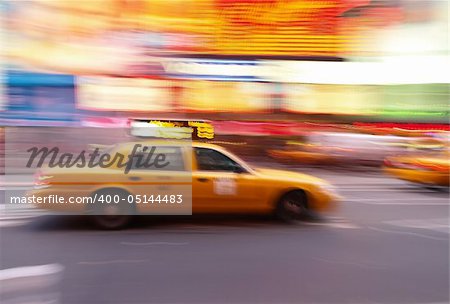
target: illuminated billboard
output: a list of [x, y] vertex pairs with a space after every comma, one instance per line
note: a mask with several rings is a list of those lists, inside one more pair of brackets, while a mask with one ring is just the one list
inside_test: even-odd
[[265, 1], [249, 0], [164, 1], [147, 0], [149, 10], [143, 16], [142, 23], [145, 27], [166, 33], [174, 33], [178, 35], [184, 35], [185, 40], [192, 42], [190, 48], [183, 50], [199, 53], [226, 55], [251, 55], [296, 56], [340, 56], [348, 49], [353, 38], [353, 33], [342, 33], [340, 25], [342, 21], [341, 15], [354, 7], [369, 4], [368, 0], [349, 1], [341, 0], [312, 1], [304, 0], [269, 0]]
[[0, 102], [3, 108], [0, 112], [0, 124], [5, 125], [62, 125], [71, 123], [76, 121], [77, 117], [77, 112], [75, 106], [75, 91], [74, 79], [73, 75], [38, 73], [26, 71], [16, 67], [13, 69], [8, 69], [4, 71], [3, 80], [0, 85], [3, 86], [3, 95]]
[[184, 81], [182, 85], [180, 110], [184, 111], [205, 112], [231, 112], [256, 113], [269, 112], [271, 109], [271, 92], [272, 88], [271, 84], [266, 83], [250, 82], [210, 81], [196, 80]]
[[170, 103], [171, 99], [170, 81], [139, 78], [111, 77], [77, 77], [77, 104], [80, 109], [96, 110], [135, 111], [153, 111], [160, 112], [172, 110]]
[[[9, 57], [54, 70], [74, 71], [78, 74], [125, 72], [132, 65], [144, 61], [145, 55], [178, 54], [257, 56], [314, 56], [341, 57], [362, 47], [363, 40], [357, 40], [362, 24], [367, 24], [367, 18], [349, 18], [344, 16], [347, 11], [370, 4], [370, 0], [328, 0], [320, 1], [298, 0], [207, 0], [197, 1], [193, 0], [91, 1], [55, 1], [35, 0], [28, 6], [12, 1], [14, 9], [8, 16], [8, 29], [13, 33], [8, 50]], [[386, 15], [376, 14], [373, 18], [386, 19]]]

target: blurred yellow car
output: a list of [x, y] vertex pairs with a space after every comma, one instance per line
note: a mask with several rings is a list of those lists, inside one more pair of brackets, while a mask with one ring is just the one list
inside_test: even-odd
[[[101, 214], [92, 215], [91, 206], [84, 204], [38, 204], [39, 207], [62, 211], [72, 211], [90, 215], [100, 227], [115, 229], [125, 226], [131, 218], [130, 214], [176, 214], [223, 213], [273, 213], [283, 220], [291, 220], [332, 209], [340, 198], [332, 185], [324, 180], [309, 175], [286, 171], [252, 167], [222, 147], [202, 142], [188, 142], [169, 140], [154, 140], [117, 144], [108, 150], [109, 155], [133, 155], [133, 159], [139, 156], [144, 156], [150, 149], [164, 155], [169, 165], [163, 168], [136, 168], [131, 165], [129, 172], [125, 174], [118, 161], [112, 161], [109, 166], [90, 168], [73, 167], [69, 168], [45, 168], [37, 175], [35, 189], [29, 193], [27, 197], [42, 198], [52, 196], [68, 200], [72, 197], [99, 197], [105, 194], [119, 197], [127, 204], [118, 204], [123, 208], [133, 208], [133, 210], [117, 210], [116, 204], [98, 204], [102, 209]], [[150, 193], [157, 193], [177, 200], [181, 197], [187, 201], [191, 200], [192, 205], [187, 204], [183, 210], [182, 204], [143, 204], [137, 201], [149, 199]]]
[[441, 186], [448, 187], [450, 183], [450, 178], [449, 174], [450, 170], [450, 161], [448, 152], [438, 156], [399, 156], [386, 158], [384, 162], [384, 171], [388, 174], [400, 179], [411, 182], [431, 186]]
[[309, 144], [305, 144], [300, 142], [288, 141], [282, 148], [276, 149], [269, 149], [267, 153], [270, 157], [278, 161], [291, 163], [293, 161], [303, 164], [327, 164], [335, 162], [336, 160], [331, 154], [323, 151], [320, 146], [313, 145]]

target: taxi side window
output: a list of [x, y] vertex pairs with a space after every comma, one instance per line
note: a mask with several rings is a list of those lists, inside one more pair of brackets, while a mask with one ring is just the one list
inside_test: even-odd
[[211, 149], [205, 148], [195, 148], [195, 154], [197, 162], [198, 170], [203, 171], [215, 171], [238, 172], [245, 172], [246, 170], [236, 162], [225, 155], [217, 151]]
[[[149, 153], [136, 153], [131, 166], [131, 170], [162, 171], [186, 171], [184, 163], [182, 151], [180, 147], [155, 147], [153, 153], [150, 157]], [[159, 164], [163, 163], [165, 165], [159, 168], [154, 165], [146, 166], [146, 159], [148, 164], [152, 163], [158, 154], [164, 155], [165, 159]], [[140, 158], [140, 164], [138, 163]], [[149, 147], [150, 149], [153, 147]]]

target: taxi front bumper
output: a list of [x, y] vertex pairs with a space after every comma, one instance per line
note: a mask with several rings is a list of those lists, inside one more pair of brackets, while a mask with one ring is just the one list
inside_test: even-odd
[[333, 211], [337, 209], [339, 205], [344, 199], [344, 197], [338, 193], [336, 189], [326, 189], [325, 187], [321, 187], [315, 191], [311, 191], [308, 195], [308, 200], [313, 210], [321, 212], [324, 211]]

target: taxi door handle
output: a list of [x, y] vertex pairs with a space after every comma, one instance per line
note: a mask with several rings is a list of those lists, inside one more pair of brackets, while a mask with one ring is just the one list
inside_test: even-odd
[[210, 180], [207, 178], [198, 178], [197, 180], [200, 182], [206, 182]]
[[142, 179], [140, 178], [142, 177], [135, 176], [131, 176], [130, 178], [129, 176], [129, 180], [137, 181]]

